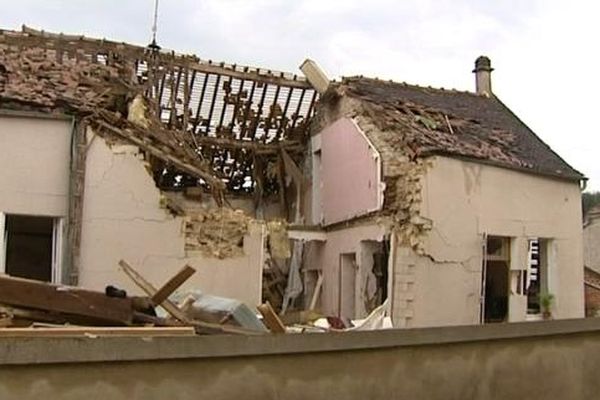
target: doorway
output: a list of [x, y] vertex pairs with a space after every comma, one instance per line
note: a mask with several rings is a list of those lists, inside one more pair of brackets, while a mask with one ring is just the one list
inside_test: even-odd
[[340, 254], [340, 264], [339, 287], [339, 317], [351, 319], [355, 318], [356, 308], [356, 280], [357, 270], [356, 253], [346, 253], [344, 254]]
[[5, 214], [0, 214], [0, 271], [10, 276], [49, 282], [59, 282], [60, 267], [61, 219], [56, 218], [25, 215]]

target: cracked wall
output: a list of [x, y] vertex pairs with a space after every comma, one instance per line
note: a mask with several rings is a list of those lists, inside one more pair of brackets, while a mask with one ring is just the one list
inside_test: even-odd
[[173, 275], [186, 263], [198, 270], [184, 285], [181, 289], [198, 289], [216, 295], [236, 298], [252, 306], [260, 303], [263, 256], [263, 226], [248, 221], [243, 238], [243, 252], [228, 258], [208, 257], [202, 249], [191, 249], [185, 233], [185, 218], [171, 214], [161, 204], [162, 196], [146, 168], [143, 158], [136, 146], [113, 144], [109, 147], [104, 139], [88, 130], [88, 148], [82, 228], [80, 285], [94, 289], [102, 289], [109, 284], [120, 286], [136, 294], [138, 290], [116, 265], [121, 258], [132, 264], [152, 283], [160, 285]]
[[[432, 222], [431, 229], [424, 238], [422, 256], [404, 246], [396, 250], [394, 270], [393, 318], [396, 325], [411, 327], [472, 324], [479, 322], [479, 298], [481, 291], [482, 246], [483, 234], [512, 237], [511, 270], [522, 269], [527, 263], [526, 240], [532, 237], [553, 239], [554, 267], [550, 273], [553, 279], [551, 290], [556, 296], [555, 318], [574, 318], [583, 316], [583, 267], [580, 189], [577, 183], [547, 178], [496, 167], [436, 156], [423, 178], [421, 215]], [[525, 320], [525, 310], [511, 306], [509, 321]], [[515, 300], [515, 294], [511, 294], [511, 300]]]

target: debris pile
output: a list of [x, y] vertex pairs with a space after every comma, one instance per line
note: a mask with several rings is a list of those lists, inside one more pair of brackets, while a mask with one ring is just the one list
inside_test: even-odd
[[129, 296], [125, 291], [113, 286], [107, 286], [104, 293], [70, 286], [57, 285], [39, 281], [4, 276], [0, 276], [0, 337], [13, 336], [137, 336], [164, 336], [206, 334], [244, 334], [249, 335], [294, 333], [382, 329], [391, 326], [385, 319], [386, 303], [374, 310], [366, 319], [358, 321], [343, 321], [338, 318], [324, 318], [316, 312], [292, 313], [281, 319], [268, 302], [256, 307], [262, 319], [246, 305], [236, 300], [208, 295], [197, 291], [171, 296], [196, 270], [186, 265], [160, 288], [156, 288], [125, 261], [121, 260], [119, 264], [124, 272], [147, 296]]
[[[58, 285], [32, 280], [4, 276], [0, 277], [0, 326], [7, 329], [0, 330], [0, 336], [25, 332], [45, 332], [51, 328], [57, 333], [64, 331], [69, 334], [85, 334], [102, 335], [119, 332], [125, 334], [136, 332], [150, 336], [157, 335], [190, 333], [201, 334], [228, 333], [233, 334], [259, 334], [267, 332], [259, 319], [247, 310], [243, 313], [241, 304], [226, 311], [221, 321], [216, 321], [205, 318], [199, 310], [207, 305], [187, 300], [181, 306], [168, 299], [172, 293], [184, 283], [196, 270], [187, 265], [160, 288], [156, 288], [126, 262], [122, 260], [119, 266], [147, 296], [128, 296], [125, 291], [113, 286], [107, 286], [104, 293], [75, 287]], [[26, 331], [13, 329], [27, 327], [34, 330]], [[159, 307], [165, 310], [167, 314], [160, 316]], [[236, 318], [240, 313], [247, 318]]]
[[224, 207], [220, 207], [215, 209], [206, 209], [186, 212], [183, 228], [186, 240], [185, 247], [186, 251], [201, 251], [204, 255], [221, 259], [243, 255], [243, 243], [244, 235], [248, 232], [248, 228], [251, 218], [241, 210], [235, 210]]
[[24, 26], [21, 32], [0, 29], [0, 102], [3, 108], [68, 114], [82, 117], [100, 135], [138, 146], [151, 162], [153, 174], [159, 188], [174, 190], [186, 187], [201, 187], [214, 195], [220, 205], [224, 191], [261, 198], [278, 193], [283, 185], [282, 175], [269, 173], [284, 164], [282, 150], [299, 159], [304, 150], [317, 93], [305, 79], [294, 75], [247, 67], [201, 60], [194, 56], [103, 40], [38, 31]]

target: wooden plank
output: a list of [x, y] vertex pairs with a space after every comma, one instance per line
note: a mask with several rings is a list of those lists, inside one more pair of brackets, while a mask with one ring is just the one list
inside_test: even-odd
[[303, 193], [306, 188], [307, 190], [308, 184], [307, 179], [305, 178], [303, 173], [301, 169], [297, 165], [285, 149], [282, 148], [281, 151], [282, 157], [284, 164], [285, 170], [288, 174], [294, 181], [297, 187], [299, 193]]
[[194, 336], [196, 333], [194, 327], [95, 327], [83, 327], [79, 326], [73, 327], [63, 327], [23, 328], [0, 328], [0, 337], [59, 337], [76, 336], [99, 337], [113, 336], [122, 337], [147, 337], [170, 336]]
[[27, 27], [25, 28], [30, 36], [19, 35], [15, 36], [11, 31], [0, 30], [4, 35], [4, 42], [12, 42], [17, 41], [21, 45], [29, 47], [56, 48], [61, 46], [83, 50], [89, 53], [98, 52], [99, 48], [107, 53], [111, 51], [115, 53], [144, 60], [154, 56], [160, 65], [173, 62], [176, 66], [186, 67], [201, 73], [222, 75], [239, 79], [250, 80], [270, 84], [303, 89], [312, 89], [311, 85], [304, 77], [295, 77], [291, 78], [271, 73], [262, 73], [254, 69], [250, 70], [246, 69], [240, 70], [241, 66], [226, 65], [221, 63], [217, 64], [209, 61], [201, 60], [194, 56], [179, 54], [169, 51], [161, 51], [148, 56], [147, 48], [129, 44], [101, 39], [88, 38], [80, 35], [66, 35], [40, 31]]
[[[157, 289], [124, 260], [120, 260], [119, 265], [127, 275], [131, 278], [133, 282], [145, 292], [148, 296], [153, 297], [158, 292]], [[191, 322], [177, 306], [169, 300], [165, 298], [159, 305], [172, 316], [179, 321], [186, 324], [191, 324]]]
[[281, 141], [274, 143], [261, 143], [250, 140], [233, 139], [224, 137], [204, 137], [198, 137], [196, 140], [199, 145], [214, 145], [226, 149], [244, 149], [253, 151], [259, 154], [276, 154], [283, 149], [289, 152], [303, 152], [303, 145], [296, 141]]
[[[181, 323], [194, 327], [197, 333], [227, 333], [236, 334], [257, 335], [264, 334], [261, 332], [236, 327], [224, 326], [217, 324], [203, 322], [189, 319], [185, 315], [176, 305], [167, 299], [160, 304], [164, 309]], [[156, 288], [150, 283], [126, 262], [122, 259], [119, 264], [123, 270], [132, 280], [139, 287], [150, 297], [154, 296], [157, 292]]]
[[133, 134], [117, 128], [99, 119], [96, 119], [92, 122], [120, 136], [153, 155], [158, 158], [171, 163], [179, 169], [196, 177], [203, 179], [213, 187], [221, 190], [225, 187], [224, 183], [208, 172], [202, 170], [183, 161], [172, 155], [166, 153], [155, 146], [145, 143]]
[[52, 312], [61, 313], [92, 320], [100, 323], [121, 324], [128, 325], [132, 323], [133, 309], [131, 299], [127, 298], [116, 298], [108, 297], [104, 293], [86, 290], [74, 287], [54, 285], [48, 283], [18, 278], [2, 277], [0, 279], [0, 303], [12, 306], [23, 307]]
[[262, 314], [264, 323], [272, 333], [279, 334], [285, 333], [286, 331], [285, 327], [280, 319], [276, 314], [269, 302], [267, 302], [257, 306], [258, 311]]
[[10, 315], [15, 320], [28, 321], [45, 322], [59, 324], [64, 324], [68, 322], [68, 316], [58, 313], [22, 308], [0, 304], [0, 314]]
[[318, 271], [318, 277], [312, 297], [310, 302], [309, 309], [310, 310], [314, 310], [316, 306], [316, 304], [320, 295], [323, 282], [323, 275], [322, 271]]
[[157, 291], [151, 298], [154, 304], [161, 304], [165, 300], [176, 290], [188, 279], [197, 271], [189, 265], [185, 265], [184, 267]]

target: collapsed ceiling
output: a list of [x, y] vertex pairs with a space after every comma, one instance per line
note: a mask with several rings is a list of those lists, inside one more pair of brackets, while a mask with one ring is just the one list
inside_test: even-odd
[[68, 35], [47, 33], [24, 27], [21, 32], [0, 30], [0, 107], [74, 114], [83, 118], [92, 126], [108, 135], [137, 144], [150, 157], [155, 179], [160, 189], [174, 189], [199, 185], [218, 193], [252, 194], [261, 197], [277, 193], [283, 183], [284, 157], [301, 158], [317, 96], [316, 92], [305, 79], [294, 75], [201, 60], [194, 56], [182, 55], [158, 49]]

